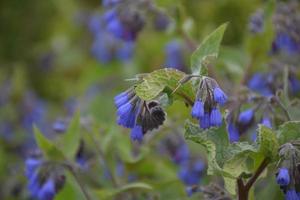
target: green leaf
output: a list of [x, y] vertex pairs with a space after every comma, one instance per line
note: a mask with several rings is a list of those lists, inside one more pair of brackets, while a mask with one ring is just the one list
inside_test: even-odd
[[259, 152], [263, 154], [266, 158], [270, 158], [272, 160], [276, 158], [277, 157], [279, 145], [275, 132], [271, 129], [265, 126], [261, 125], [259, 125], [258, 132], [258, 138]]
[[281, 145], [288, 142], [292, 140], [299, 139], [300, 137], [300, 121], [290, 121], [285, 123], [280, 126], [279, 127], [277, 131], [277, 135], [280, 146]]
[[99, 199], [112, 199], [114, 196], [124, 192], [127, 192], [131, 190], [139, 190], [137, 191], [146, 190], [150, 190], [154, 189], [148, 184], [141, 182], [136, 182], [134, 183], [130, 183], [119, 188], [115, 189], [108, 188], [100, 190], [95, 191], [95, 192]]
[[[185, 73], [178, 70], [169, 68], [164, 68], [166, 69], [160, 69], [148, 74], [144, 77], [142, 82], [136, 85], [135, 90], [137, 95], [141, 98], [145, 100], [150, 100], [156, 98], [164, 89], [168, 89], [172, 91], [174, 91], [177, 87], [179, 83], [182, 79], [186, 77]], [[193, 101], [195, 96], [193, 89], [193, 86], [191, 82], [187, 82], [179, 87], [176, 91], [175, 94], [178, 98], [179, 96], [182, 98], [186, 101]]]
[[74, 159], [76, 154], [79, 147], [80, 141], [80, 114], [78, 110], [74, 116], [70, 123], [69, 127], [65, 134], [62, 135], [58, 142], [59, 142], [59, 147], [66, 157], [71, 160]]
[[205, 67], [209, 61], [210, 63], [210, 59], [214, 59], [217, 58], [219, 52], [219, 48], [226, 28], [227, 27], [227, 23], [225, 23], [216, 29], [216, 30], [206, 37], [200, 45], [191, 56], [191, 69], [194, 75], [203, 75], [203, 72], [204, 74], [206, 70]]
[[226, 156], [227, 153], [226, 149], [229, 145], [227, 133], [222, 128], [216, 129], [218, 128], [213, 128], [205, 130], [199, 128], [198, 125], [194, 124], [189, 121], [186, 121], [185, 126], [185, 137], [187, 140], [191, 140], [195, 142], [204, 146], [207, 151], [208, 163], [208, 169], [207, 171], [208, 175], [217, 174], [223, 171], [222, 170], [221, 166], [222, 167], [226, 159], [227, 155]]
[[62, 152], [56, 147], [54, 143], [46, 138], [40, 131], [36, 126], [33, 127], [35, 138], [35, 139], [39, 148], [40, 148], [43, 153], [44, 156], [49, 159], [54, 160], [64, 160], [64, 156]]

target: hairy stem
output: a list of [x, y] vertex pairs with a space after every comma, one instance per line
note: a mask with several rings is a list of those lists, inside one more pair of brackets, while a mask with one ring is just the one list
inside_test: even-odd
[[269, 159], [265, 158], [260, 165], [254, 174], [248, 181], [245, 185], [241, 177], [237, 179], [238, 195], [238, 199], [241, 200], [248, 200], [248, 195], [251, 188], [257, 179], [260, 175], [265, 169], [267, 167], [269, 163]]

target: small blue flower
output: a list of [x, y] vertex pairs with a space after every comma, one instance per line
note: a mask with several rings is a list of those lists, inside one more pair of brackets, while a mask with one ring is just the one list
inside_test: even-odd
[[168, 67], [180, 69], [184, 67], [185, 66], [184, 62], [183, 53], [181, 45], [178, 41], [174, 40], [167, 44], [165, 48], [166, 56], [165, 65]]
[[184, 143], [182, 144], [178, 147], [176, 149], [172, 159], [173, 159], [173, 161], [177, 164], [181, 164], [187, 161], [189, 157], [189, 149], [187, 145], [185, 144], [187, 143]]
[[293, 76], [289, 78], [290, 88], [290, 89], [292, 93], [293, 94], [297, 94], [300, 90], [300, 81], [295, 77]]
[[117, 111], [118, 116], [123, 116], [130, 112], [131, 112], [132, 108], [133, 110], [133, 105], [129, 102], [127, 102], [127, 103], [119, 107]]
[[215, 126], [220, 127], [222, 124], [222, 115], [219, 109], [217, 108], [213, 108], [210, 114], [210, 124], [211, 126]]
[[299, 44], [289, 35], [286, 33], [279, 33], [276, 38], [274, 44], [275, 42], [275, 45], [276, 49], [287, 53], [288, 54], [294, 54], [299, 52], [300, 48]]
[[188, 186], [196, 185], [200, 182], [202, 174], [203, 168], [204, 170], [204, 164], [200, 161], [198, 161], [194, 163], [185, 163], [180, 166], [180, 169], [178, 173], [178, 176], [183, 183]]
[[239, 132], [236, 126], [231, 122], [230, 122], [227, 127], [227, 130], [229, 134], [229, 138], [230, 142], [235, 142], [239, 140]]
[[292, 190], [288, 190], [285, 195], [285, 200], [299, 200], [299, 198], [295, 190], [293, 188]]
[[272, 127], [271, 119], [267, 116], [263, 117], [261, 124], [269, 128], [273, 128]]
[[210, 126], [210, 117], [209, 113], [204, 113], [204, 116], [200, 118], [200, 127], [203, 129], [208, 129]]
[[228, 97], [227, 96], [223, 91], [223, 90], [218, 87], [216, 87], [213, 91], [214, 95], [212, 96], [214, 96], [214, 100], [221, 105], [224, 105], [227, 101]]
[[123, 43], [116, 51], [116, 57], [117, 59], [122, 61], [126, 61], [130, 60], [133, 56], [134, 51], [135, 47], [135, 44], [132, 42], [123, 42]]
[[255, 73], [248, 82], [247, 84], [250, 89], [264, 96], [269, 96], [273, 95], [273, 93], [271, 89], [269, 88], [268, 81], [268, 77], [265, 76], [267, 75], [260, 73]]
[[193, 118], [199, 119], [204, 116], [204, 105], [202, 101], [200, 100], [196, 100], [193, 106], [191, 114]]
[[54, 180], [50, 179], [48, 179], [43, 185], [40, 190], [38, 194], [38, 199], [41, 200], [53, 200], [56, 193], [55, 184]]
[[277, 183], [281, 186], [287, 186], [290, 182], [289, 170], [286, 168], [280, 168], [276, 178]]
[[125, 113], [125, 114], [118, 117], [118, 124], [124, 126], [126, 128], [133, 128], [135, 124], [136, 114], [137, 113], [133, 110], [129, 111], [131, 112]]
[[132, 140], [136, 140], [140, 142], [143, 140], [143, 131], [141, 126], [139, 125], [135, 125], [135, 126], [131, 131], [131, 138]]
[[238, 121], [243, 124], [248, 124], [252, 119], [254, 115], [254, 113], [253, 109], [248, 109], [244, 111], [239, 114], [239, 116]]
[[35, 170], [42, 164], [42, 161], [34, 158], [28, 158], [27, 160], [26, 158], [25, 165], [25, 175], [29, 178], [31, 178], [34, 174]]
[[61, 133], [66, 131], [67, 127], [65, 122], [61, 120], [57, 120], [53, 123], [52, 127], [54, 131]]

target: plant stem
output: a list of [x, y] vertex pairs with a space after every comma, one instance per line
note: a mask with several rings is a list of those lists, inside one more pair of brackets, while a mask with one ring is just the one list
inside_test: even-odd
[[91, 199], [87, 191], [82, 183], [80, 179], [77, 175], [74, 169], [71, 165], [67, 164], [65, 165], [67, 168], [71, 173], [75, 179], [79, 186], [86, 200], [91, 200]]
[[260, 165], [254, 174], [245, 185], [241, 177], [237, 179], [238, 195], [238, 200], [248, 200], [248, 195], [251, 188], [257, 179], [264, 170], [268, 165], [269, 163], [269, 159], [265, 158]]

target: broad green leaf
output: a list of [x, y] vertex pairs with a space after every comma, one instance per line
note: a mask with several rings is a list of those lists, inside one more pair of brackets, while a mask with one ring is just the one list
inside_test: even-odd
[[204, 75], [205, 71], [206, 71], [205, 67], [210, 60], [210, 59], [214, 59], [218, 57], [219, 49], [223, 35], [227, 26], [227, 23], [225, 23], [216, 29], [216, 30], [206, 37], [200, 45], [191, 56], [191, 69], [194, 75]]
[[124, 192], [127, 192], [131, 190], [139, 190], [137, 191], [146, 190], [150, 190], [154, 189], [148, 184], [141, 182], [137, 182], [133, 183], [130, 183], [119, 188], [114, 189], [110, 188], [107, 188], [100, 190], [95, 191], [96, 195], [101, 199], [112, 199], [114, 196]]
[[81, 113], [77, 112], [76, 113], [71, 121], [67, 131], [62, 136], [59, 140], [59, 147], [66, 157], [67, 158], [71, 160], [74, 159], [74, 158], [79, 147], [80, 141], [80, 114]]
[[223, 169], [221, 168], [224, 163], [227, 156], [226, 154], [227, 154], [226, 148], [227, 148], [229, 144], [226, 132], [220, 128], [219, 129], [215, 128], [213, 128], [206, 130], [200, 129], [199, 126], [194, 124], [189, 121], [188, 120], [185, 124], [185, 138], [189, 140], [191, 140], [204, 146], [207, 151], [208, 163], [208, 168], [207, 172], [209, 176], [216, 173], [220, 173]]
[[246, 142], [242, 142], [238, 143], [234, 143], [226, 150], [229, 151], [232, 156], [232, 158], [228, 159], [224, 165], [223, 170], [228, 173], [229, 173], [234, 177], [224, 177], [225, 187], [230, 194], [235, 195], [236, 193], [236, 179], [244, 173], [249, 173], [251, 172], [248, 166], [247, 160], [249, 159], [249, 155], [258, 151], [256, 149], [253, 145], [251, 145]]
[[175, 69], [170, 68], [166, 68], [164, 69], [160, 69], [148, 74], [144, 77], [142, 82], [136, 85], [135, 90], [137, 95], [141, 98], [145, 100], [150, 100], [155, 98], [166, 88], [172, 91], [176, 90], [177, 89], [175, 94], [176, 96], [180, 96], [183, 100], [190, 102], [194, 100], [195, 95], [193, 91], [193, 87], [191, 82], [188, 82], [184, 84], [177, 88], [177, 87], [179, 83], [186, 75], [185, 73]]
[[276, 135], [276, 133], [271, 129], [265, 126], [261, 125], [259, 125], [258, 132], [258, 138], [259, 152], [261, 153], [266, 157], [272, 160], [276, 158], [277, 156], [279, 145]]
[[38, 146], [41, 150], [42, 151], [44, 156], [49, 159], [54, 160], [64, 160], [65, 157], [64, 156], [62, 152], [56, 147], [54, 143], [46, 138], [40, 131], [36, 126], [33, 127], [34, 131], [35, 139]]
[[280, 126], [279, 127], [277, 131], [277, 137], [280, 145], [281, 145], [292, 140], [299, 139], [300, 137], [300, 121], [290, 121], [285, 123]]

